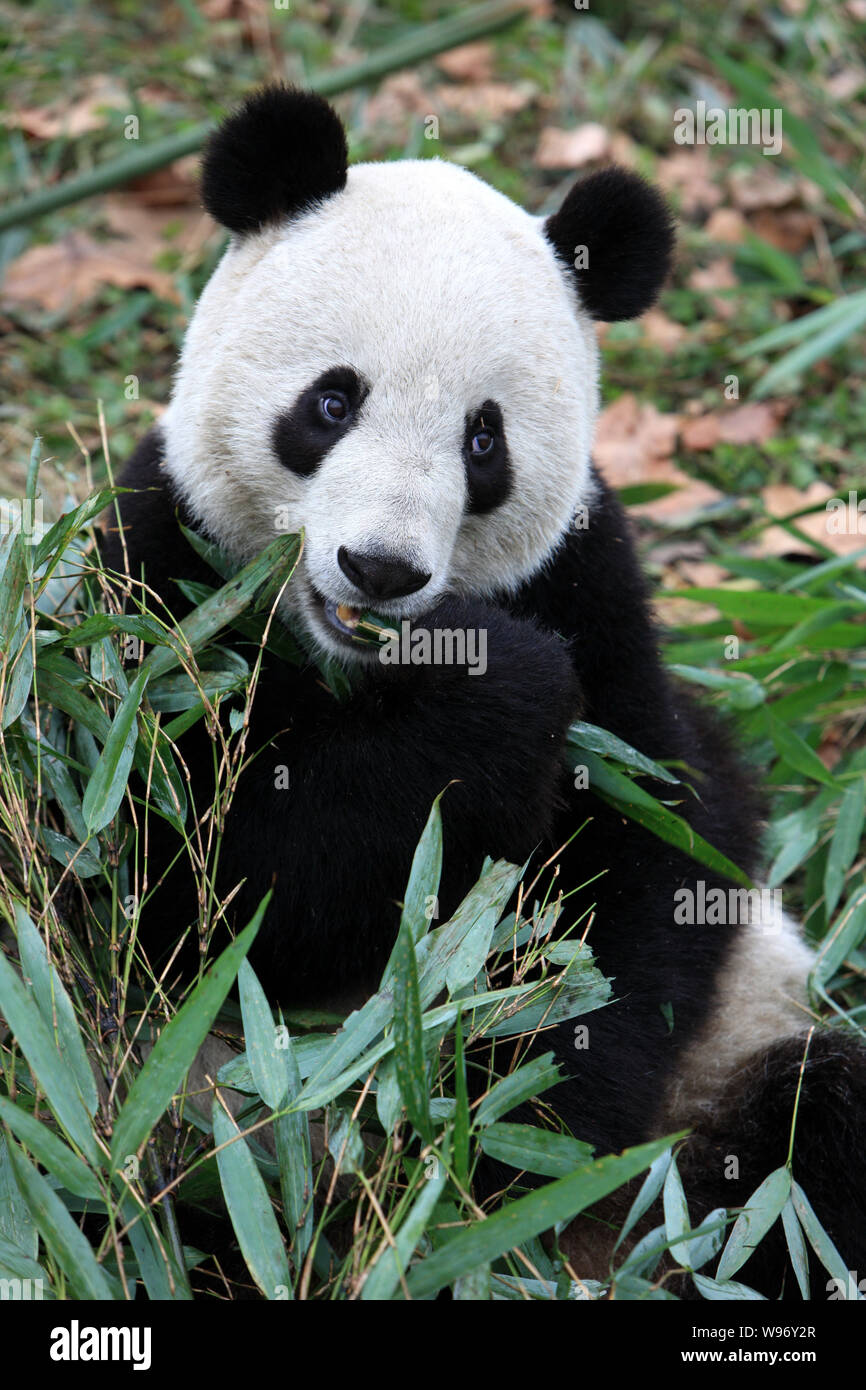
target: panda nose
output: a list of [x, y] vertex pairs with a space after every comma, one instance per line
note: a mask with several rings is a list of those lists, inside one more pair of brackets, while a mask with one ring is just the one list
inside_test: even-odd
[[346, 547], [340, 546], [337, 556], [339, 567], [353, 585], [372, 600], [400, 598], [407, 596], [423, 588], [432, 576], [398, 559], [381, 554], [370, 555], [349, 551]]

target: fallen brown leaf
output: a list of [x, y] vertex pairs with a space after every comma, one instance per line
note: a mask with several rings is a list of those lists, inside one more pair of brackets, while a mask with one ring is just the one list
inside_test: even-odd
[[662, 188], [668, 192], [678, 194], [681, 210], [687, 217], [710, 211], [722, 202], [723, 194], [713, 179], [714, 167], [711, 163], [707, 146], [700, 145], [685, 149], [680, 149], [657, 163], [656, 178]]
[[772, 167], [772, 162], [768, 160], [759, 165], [747, 168], [733, 168], [728, 175], [728, 183], [735, 206], [745, 212], [766, 208], [776, 208], [786, 206], [798, 198], [798, 188], [796, 182], [783, 176]]
[[139, 260], [151, 261], [169, 247], [186, 252], [199, 244], [214, 228], [214, 224], [198, 204], [198, 199], [193, 206], [188, 202], [181, 206], [150, 204], [131, 192], [108, 195], [102, 205], [106, 223], [124, 241], [107, 244], [111, 246], [126, 248]]
[[114, 108], [129, 112], [130, 98], [127, 89], [111, 76], [96, 74], [82, 80], [80, 96], [71, 101], [64, 97], [44, 106], [24, 109], [4, 114], [3, 121], [8, 127], [16, 127], [37, 139], [53, 139], [59, 136], [73, 138], [105, 126], [109, 119], [107, 111]]
[[543, 169], [573, 169], [606, 157], [610, 148], [610, 141], [606, 129], [598, 123], [586, 123], [571, 130], [549, 127], [542, 129], [533, 160], [536, 166]]
[[760, 209], [750, 220], [750, 225], [755, 233], [774, 246], [789, 254], [797, 255], [813, 242], [820, 220], [813, 214], [804, 210], [793, 208], [781, 210]]
[[595, 457], [609, 473], [616, 486], [645, 481], [642, 470], [651, 460], [669, 458], [674, 450], [681, 417], [674, 414], [664, 414], [650, 403], [640, 404], [633, 393], [625, 392], [602, 411], [596, 427], [595, 444]]
[[845, 67], [828, 77], [825, 82], [825, 88], [835, 101], [842, 102], [848, 101], [857, 96], [866, 83], [862, 68], [854, 67]]
[[620, 131], [610, 133], [610, 156], [612, 161], [620, 165], [631, 168], [635, 167], [638, 161], [639, 146], [627, 133]]
[[712, 587], [722, 582], [729, 577], [729, 573], [723, 566], [707, 559], [704, 543], [681, 535], [671, 540], [653, 546], [652, 553], [653, 560], [662, 567], [664, 589], [675, 589], [684, 585]]
[[776, 434], [780, 421], [790, 408], [789, 402], [751, 402], [716, 412], [712, 412], [684, 422], [681, 431], [681, 441], [686, 448], [697, 451], [710, 450], [719, 442], [743, 445], [764, 443]]
[[436, 114], [436, 100], [433, 94], [424, 88], [417, 73], [413, 71], [395, 73], [385, 79], [366, 103], [364, 109], [364, 126], [369, 129], [379, 126], [391, 128], [404, 124], [407, 116]]
[[832, 771], [840, 760], [845, 750], [845, 741], [843, 732], [839, 727], [830, 725], [823, 732], [816, 750], [819, 757], [827, 769]]
[[482, 82], [492, 80], [494, 73], [494, 55], [492, 45], [484, 40], [466, 44], [436, 57], [436, 65], [449, 77], [456, 81], [471, 82]]
[[678, 490], [661, 499], [631, 507], [630, 514], [669, 523], [718, 501], [722, 495], [713, 487], [682, 472], [671, 460], [680, 428], [680, 415], [660, 413], [653, 404], [639, 404], [634, 394], [625, 393], [601, 413], [597, 427], [593, 454], [607, 481], [617, 488], [646, 483], [663, 483], [675, 486]]
[[744, 217], [738, 210], [728, 207], [719, 207], [713, 211], [704, 226], [704, 232], [710, 239], [725, 243], [739, 243], [744, 241], [748, 225]]
[[183, 158], [129, 183], [126, 187], [139, 203], [155, 207], [176, 207], [200, 204], [198, 168], [200, 159], [195, 155]]
[[710, 293], [710, 302], [717, 316], [724, 319], [730, 319], [737, 310], [733, 300], [710, 292], [737, 288], [739, 283], [735, 274], [731, 260], [727, 258], [718, 258], [709, 263], [706, 267], [694, 269], [687, 280], [690, 288]]
[[[826, 501], [836, 493], [829, 485], [821, 481], [814, 481], [805, 491], [788, 484], [774, 484], [762, 489], [761, 496], [769, 514], [778, 517], [785, 517], [802, 508], [819, 503], [825, 504], [817, 511], [807, 516], [799, 517], [793, 524], [806, 535], [824, 545], [838, 555], [848, 555], [866, 546], [866, 535], [857, 528], [862, 522], [862, 513], [859, 521], [856, 513], [848, 512], [849, 524], [846, 530], [840, 533], [828, 526], [830, 515], [826, 508]], [[798, 551], [798, 540], [781, 527], [773, 526], [761, 532], [751, 547], [753, 553], [764, 557]], [[860, 567], [866, 568], [866, 563], [861, 559]]]
[[665, 350], [673, 350], [688, 337], [688, 330], [682, 325], [669, 318], [658, 308], [652, 308], [644, 314], [640, 320], [641, 331], [648, 342]]
[[148, 258], [140, 256], [129, 242], [98, 242], [82, 232], [71, 232], [57, 242], [32, 247], [9, 266], [0, 292], [7, 304], [35, 303], [49, 311], [70, 310], [85, 302], [103, 286], [109, 284], [124, 289], [146, 287], [164, 299], [176, 302], [179, 298], [171, 275], [154, 267]]
[[675, 571], [678, 580], [685, 586], [713, 588], [719, 586], [729, 578], [729, 571], [723, 566], [708, 560], [686, 560], [678, 562]]
[[464, 86], [454, 85], [439, 85], [435, 91], [437, 101], [442, 105], [466, 118], [474, 120], [499, 120], [525, 108], [535, 95], [536, 88], [531, 82], [522, 82], [514, 84], [497, 81], [489, 81]]

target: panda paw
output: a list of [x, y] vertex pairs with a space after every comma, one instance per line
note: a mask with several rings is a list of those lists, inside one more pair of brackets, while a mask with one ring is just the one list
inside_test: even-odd
[[471, 819], [480, 811], [499, 822], [498, 851], [510, 855], [531, 850], [548, 828], [558, 801], [564, 737], [570, 723], [579, 715], [580, 697], [567, 644], [529, 620], [517, 619], [494, 605], [448, 598], [413, 623], [411, 631], [430, 635], [401, 650], [399, 663], [383, 664], [372, 678], [381, 711], [403, 729], [416, 762], [419, 749], [441, 789], [452, 782], [447, 801], [452, 816]]
[[489, 715], [500, 714], [504, 719], [525, 718], [531, 722], [544, 709], [547, 719], [560, 733], [575, 716], [580, 697], [567, 643], [530, 620], [517, 618], [492, 603], [448, 597], [410, 624], [403, 625], [399, 639], [380, 655], [381, 679], [394, 685], [411, 686], [417, 695], [470, 701]]

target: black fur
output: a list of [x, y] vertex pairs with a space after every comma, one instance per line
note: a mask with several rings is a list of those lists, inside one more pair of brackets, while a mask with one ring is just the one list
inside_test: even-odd
[[[273, 426], [272, 447], [283, 466], [300, 476], [311, 476], [334, 446], [357, 421], [359, 412], [370, 388], [350, 366], [336, 366], [328, 369], [303, 391], [291, 407], [279, 415]], [[343, 420], [328, 419], [321, 408], [322, 402], [331, 393], [344, 400], [347, 413]]]
[[[439, 910], [444, 921], [474, 881], [486, 854], [539, 863], [560, 848], [558, 887], [569, 894], [562, 925], [596, 905], [589, 940], [603, 973], [614, 977], [615, 1003], [586, 1016], [590, 1047], [575, 1051], [573, 1024], [544, 1031], [536, 1049], [552, 1049], [571, 1079], [547, 1094], [570, 1130], [605, 1154], [651, 1136], [672, 1073], [714, 1004], [717, 978], [738, 928], [687, 928], [674, 923], [674, 892], [683, 885], [729, 886], [574, 784], [563, 764], [563, 733], [576, 715], [602, 725], [651, 756], [687, 763], [698, 796], [682, 791], [680, 810], [698, 832], [750, 873], [759, 866], [761, 810], [750, 779], [716, 720], [669, 680], [660, 660], [643, 581], [623, 511], [600, 478], [586, 529], [567, 534], [544, 571], [513, 596], [487, 602], [446, 599], [416, 626], [487, 629], [488, 670], [472, 677], [465, 666], [373, 666], [339, 706], [311, 668], [297, 670], [268, 655], [253, 706], [249, 750], [262, 750], [242, 775], [226, 824], [217, 883], [222, 897], [240, 885], [230, 909], [230, 924], [245, 924], [270, 886], [275, 894], [250, 958], [272, 996], [287, 1005], [325, 1001], [342, 991], [374, 987], [392, 946], [412, 855], [434, 797], [443, 790], [444, 863]], [[834, 1035], [814, 1038], [798, 1120], [795, 1172], [847, 1259], [866, 1264], [862, 1199], [866, 1053]], [[695, 1220], [714, 1206], [740, 1204], [785, 1156], [801, 1043], [782, 1044], [733, 1084], [719, 1119], [703, 1124], [682, 1158]], [[202, 565], [175, 525], [176, 502], [160, 467], [161, 437], [153, 430], [121, 475], [125, 485], [156, 490], [121, 498], [132, 573], [141, 571], [179, 617], [188, 609], [172, 579], [202, 577]], [[142, 939], [151, 957], [165, 957], [197, 915], [194, 885], [183, 855], [147, 907]], [[183, 736], [182, 748], [199, 814], [213, 795], [213, 746], [201, 723]], [[742, 1274], [761, 1288], [780, 1283], [786, 1258], [773, 1241]], [[150, 821], [150, 883], [179, 848], [175, 833], [155, 816]], [[720, 1181], [720, 1157], [734, 1153], [742, 1159], [739, 1183]], [[118, 536], [105, 540], [108, 562], [123, 567]], [[289, 790], [275, 789], [276, 768], [289, 768]], [[186, 964], [198, 962], [194, 933]]]
[[[866, 1275], [866, 1054], [852, 1036], [829, 1030], [812, 1035], [797, 1111], [792, 1172], [853, 1275], [855, 1284]], [[788, 1038], [761, 1054], [733, 1080], [715, 1115], [688, 1142], [678, 1161], [695, 1225], [717, 1207], [742, 1207], [761, 1182], [775, 1169], [785, 1164], [806, 1036]], [[793, 1270], [785, 1258], [785, 1237], [780, 1219], [733, 1278], [753, 1287], [770, 1299], [801, 1299]], [[812, 1299], [823, 1301], [830, 1297], [830, 1276], [810, 1252], [810, 1291]], [[737, 1159], [738, 1176], [726, 1177], [735, 1170], [730, 1159]]]
[[[560, 209], [546, 220], [545, 232], [559, 256], [576, 276], [582, 304], [593, 318], [608, 321], [636, 318], [653, 304], [669, 272], [675, 243], [671, 215], [661, 195], [635, 173], [613, 166], [582, 179], [571, 189]], [[580, 248], [585, 248], [586, 266], [581, 266]]]
[[275, 85], [254, 92], [211, 136], [204, 152], [201, 189], [204, 205], [213, 218], [234, 233], [245, 234], [259, 230], [263, 225], [294, 216], [345, 187], [347, 172], [347, 149], [344, 128], [332, 107], [316, 93]]
[[[488, 671], [474, 677], [462, 666], [374, 667], [347, 704], [336, 705], [311, 668], [300, 672], [270, 659], [254, 703], [250, 748], [266, 747], [242, 778], [230, 813], [220, 861], [222, 892], [246, 879], [232, 906], [235, 921], [245, 922], [273, 881], [275, 896], [252, 961], [282, 1002], [308, 1002], [344, 986], [374, 986], [391, 946], [413, 851], [434, 797], [442, 790], [446, 858], [439, 906], [444, 918], [472, 884], [487, 853], [521, 862], [532, 854], [551, 856], [588, 817], [589, 822], [561, 857], [560, 884], [567, 892], [606, 869], [604, 876], [569, 900], [565, 923], [596, 903], [591, 940], [604, 973], [615, 976], [616, 1005], [591, 1015], [589, 1050], [576, 1053], [568, 1026], [543, 1035], [580, 1084], [560, 1087], [556, 1105], [573, 1131], [605, 1152], [636, 1141], [648, 1131], [668, 1074], [707, 1012], [731, 933], [678, 927], [673, 922], [673, 892], [682, 884], [715, 877], [607, 807], [563, 770], [562, 738], [576, 713], [607, 727], [654, 757], [684, 759], [700, 779], [700, 800], [690, 796], [681, 808], [698, 831], [747, 869], [755, 868], [759, 838], [755, 797], [748, 779], [708, 717], [670, 684], [658, 656], [644, 586], [623, 513], [601, 481], [588, 528], [568, 535], [545, 572], [512, 597], [492, 604], [449, 600], [417, 623], [422, 626], [487, 628]], [[154, 587], [200, 566], [173, 523], [173, 499], [163, 486], [161, 498], [121, 509], [133, 519], [128, 539], [134, 569], [145, 556]], [[178, 866], [155, 918], [166, 949], [197, 914], [187, 873]], [[212, 746], [199, 726], [184, 739], [184, 755], [202, 807], [212, 794]], [[127, 485], [161, 485], [157, 437], [152, 434], [123, 474]], [[173, 832], [153, 822], [154, 860], [174, 842]], [[288, 766], [290, 791], [275, 791], [276, 766]], [[186, 611], [170, 582], [165, 590], [169, 605]], [[673, 1007], [673, 1032], [661, 1010]], [[108, 554], [119, 563], [115, 538]]]

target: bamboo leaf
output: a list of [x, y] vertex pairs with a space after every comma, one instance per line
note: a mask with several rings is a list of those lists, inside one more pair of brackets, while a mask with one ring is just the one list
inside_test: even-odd
[[426, 932], [431, 920], [429, 905], [431, 901], [435, 904], [438, 896], [442, 864], [442, 826], [440, 806], [441, 793], [434, 800], [428, 819], [415, 851], [405, 896], [400, 928], [405, 924], [411, 932], [413, 942], [417, 943]]
[[656, 1199], [662, 1190], [667, 1172], [672, 1160], [672, 1152], [666, 1151], [654, 1161], [636, 1197], [633, 1202], [615, 1245], [616, 1251]]
[[[296, 1264], [300, 1264], [312, 1240], [313, 1226], [313, 1174], [309, 1117], [304, 1111], [277, 1115], [274, 1122], [276, 1155], [280, 1173], [280, 1183], [286, 1224], [290, 1233], [292, 1254]], [[285, 1065], [287, 1080], [286, 1102], [291, 1103], [301, 1091], [301, 1077], [292, 1040], [281, 1019], [281, 1026], [285, 1035]]]
[[278, 574], [283, 582], [294, 573], [301, 551], [301, 542], [297, 535], [279, 537], [210, 597], [183, 620], [169, 637], [169, 644], [150, 652], [141, 669], [154, 677], [163, 675], [181, 660], [183, 654], [196, 652], [209, 643], [214, 636], [253, 603], [257, 593], [272, 574]]
[[88, 1240], [80, 1230], [63, 1203], [45, 1179], [13, 1142], [8, 1149], [17, 1182], [44, 1243], [65, 1274], [76, 1297], [87, 1301], [112, 1301], [115, 1296], [106, 1273], [97, 1262]]
[[69, 1191], [86, 1199], [101, 1200], [102, 1194], [94, 1174], [70, 1148], [51, 1130], [36, 1118], [20, 1104], [15, 1104], [0, 1095], [0, 1117], [8, 1126], [25, 1147], [31, 1151], [41, 1165]]
[[465, 1189], [469, 1180], [469, 1146], [470, 1124], [466, 1063], [464, 1046], [462, 1014], [458, 1014], [455, 1024], [454, 1063], [455, 1069], [455, 1107], [453, 1137], [453, 1161], [458, 1183]]
[[692, 1277], [696, 1287], [703, 1297], [712, 1301], [766, 1301], [763, 1295], [747, 1286], [732, 1280], [728, 1280], [722, 1283], [712, 1278], [695, 1273]]
[[708, 1226], [715, 1223], [717, 1228], [702, 1235], [695, 1235], [689, 1242], [690, 1267], [693, 1272], [697, 1271], [718, 1253], [724, 1241], [727, 1224], [727, 1213], [725, 1208], [717, 1208], [710, 1212], [702, 1226]]
[[691, 1222], [685, 1195], [676, 1163], [674, 1160], [668, 1167], [663, 1188], [663, 1204], [665, 1219], [665, 1230], [670, 1246], [671, 1253], [677, 1263], [688, 1269], [692, 1269], [689, 1243], [681, 1242], [679, 1238], [691, 1229]]
[[575, 721], [570, 727], [568, 734], [568, 745], [576, 750], [588, 749], [607, 757], [612, 757], [635, 770], [667, 783], [678, 784], [680, 779], [660, 764], [642, 754], [628, 744], [598, 726], [580, 721]]
[[278, 1048], [280, 1037], [272, 1012], [260, 983], [248, 961], [242, 960], [238, 973], [238, 983], [247, 1058], [259, 1095], [269, 1108], [277, 1110], [284, 1101], [288, 1082], [284, 1059]]
[[153, 1050], [132, 1085], [115, 1123], [111, 1149], [112, 1170], [120, 1170], [129, 1157], [137, 1153], [177, 1092], [231, 987], [241, 964], [255, 937], [270, 898], [270, 893], [260, 905], [251, 922], [222, 953], [214, 965], [200, 981], [182, 1007], [162, 1031]]
[[99, 1156], [89, 1116], [81, 1100], [75, 1075], [65, 1061], [35, 1001], [3, 952], [0, 949], [0, 1009], [19, 1045], [27, 1063], [45, 1094], [52, 1111], [70, 1139], [94, 1167], [98, 1166]]
[[429, 1142], [432, 1136], [417, 969], [411, 928], [408, 923], [400, 929], [392, 958], [394, 1001], [394, 1061], [398, 1086], [411, 1123], [419, 1134]]
[[0, 717], [0, 727], [9, 727], [19, 716], [25, 708], [31, 690], [34, 668], [34, 656], [29, 619], [25, 616], [21, 620], [12, 638], [8, 657], [4, 658], [2, 678], [2, 713]]
[[716, 1275], [718, 1281], [723, 1284], [743, 1265], [778, 1218], [791, 1193], [791, 1176], [787, 1167], [780, 1167], [767, 1177], [749, 1199], [734, 1224], [718, 1265]]
[[75, 1079], [78, 1094], [87, 1112], [94, 1116], [98, 1105], [97, 1087], [72, 1004], [56, 968], [49, 959], [42, 936], [22, 906], [15, 903], [14, 913], [16, 934], [22, 969], [31, 984], [38, 1008], [46, 1025], [53, 1035], [58, 1048]]
[[72, 539], [106, 508], [111, 501], [131, 490], [124, 487], [107, 487], [94, 492], [85, 501], [60, 517], [42, 537], [34, 553], [33, 564], [35, 570], [50, 561], [49, 569], [40, 582], [42, 588]]
[[485, 1219], [456, 1234], [442, 1247], [416, 1265], [407, 1278], [409, 1292], [412, 1299], [429, 1297], [454, 1281], [561, 1222], [568, 1221], [643, 1171], [672, 1141], [668, 1137], [627, 1150], [623, 1155], [608, 1156], [585, 1166], [569, 1176], [550, 1183], [503, 1207]]
[[848, 339], [861, 331], [866, 322], [866, 292], [856, 295], [847, 296], [843, 315], [782, 356], [756, 383], [752, 393], [755, 398], [761, 398], [790, 386], [792, 381], [819, 361], [829, 356]]
[[245, 1261], [254, 1281], [268, 1300], [284, 1300], [290, 1296], [291, 1278], [286, 1253], [264, 1181], [246, 1142], [241, 1136], [235, 1121], [226, 1111], [217, 1094], [214, 1098], [212, 1111], [214, 1140], [217, 1147], [216, 1158], [227, 1209]]
[[0, 1128], [0, 1240], [21, 1251], [24, 1257], [35, 1261], [38, 1251], [39, 1237], [31, 1214], [18, 1186], [9, 1152], [9, 1142], [4, 1131]]
[[186, 1269], [179, 1268], [170, 1246], [160, 1238], [151, 1207], [142, 1212], [130, 1193], [126, 1192], [120, 1205], [120, 1214], [129, 1227], [128, 1235], [149, 1300], [159, 1301], [192, 1301], [192, 1294]]
[[808, 1254], [803, 1234], [792, 1199], [790, 1196], [782, 1210], [782, 1220], [788, 1249], [797, 1280], [803, 1299], [808, 1301], [810, 1297], [809, 1265]]
[[768, 725], [771, 738], [779, 754], [790, 767], [813, 781], [818, 781], [829, 786], [838, 787], [837, 781], [827, 769], [812, 748], [792, 729], [783, 724], [768, 713]]
[[525, 1101], [540, 1094], [565, 1078], [565, 1074], [553, 1060], [553, 1053], [549, 1052], [519, 1067], [516, 1071], [495, 1082], [479, 1105], [475, 1121], [477, 1127], [482, 1128], [490, 1124]]
[[811, 973], [811, 979], [819, 991], [824, 988], [848, 956], [860, 943], [866, 933], [866, 889], [862, 891], [847, 905], [824, 939]]
[[535, 1126], [500, 1121], [492, 1124], [483, 1130], [480, 1143], [484, 1153], [515, 1168], [552, 1177], [566, 1177], [592, 1159], [593, 1147], [568, 1135], [540, 1129]]
[[803, 1231], [822, 1265], [837, 1281], [841, 1281], [847, 1295], [850, 1277], [847, 1267], [831, 1239], [819, 1221], [803, 1189], [794, 1181], [791, 1185], [791, 1200]]
[[669, 810], [631, 779], [611, 767], [595, 754], [585, 751], [582, 756], [589, 773], [589, 784], [594, 794], [623, 812], [666, 842], [680, 849], [696, 861], [747, 887], [752, 887], [750, 878], [730, 860], [691, 829], [687, 821]]
[[840, 803], [835, 827], [828, 854], [824, 878], [825, 910], [828, 919], [832, 917], [841, 895], [847, 873], [857, 854], [866, 818], [866, 780], [859, 780], [847, 788]]
[[91, 775], [82, 800], [82, 811], [89, 833], [94, 834], [109, 824], [117, 813], [126, 791], [138, 736], [137, 716], [149, 674], [142, 669], [117, 711], [96, 766]]
[[435, 1175], [421, 1182], [420, 1191], [396, 1233], [394, 1246], [388, 1245], [373, 1263], [362, 1287], [361, 1298], [365, 1301], [390, 1299], [397, 1290], [400, 1276], [408, 1270], [413, 1253], [424, 1234], [447, 1179], [445, 1164], [438, 1160]]

